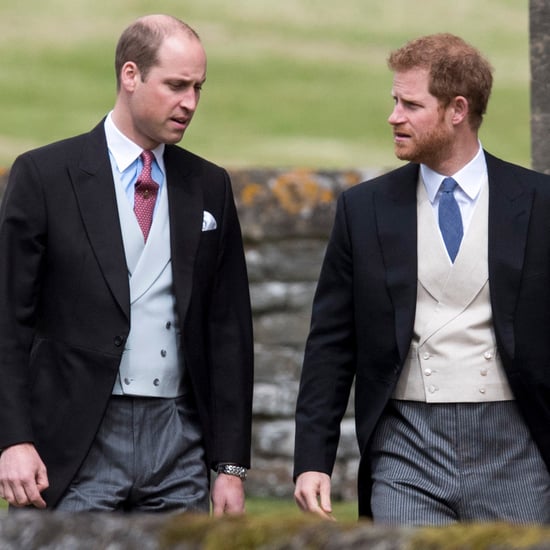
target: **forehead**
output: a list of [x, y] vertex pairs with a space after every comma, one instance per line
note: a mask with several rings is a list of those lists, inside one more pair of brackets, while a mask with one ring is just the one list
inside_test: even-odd
[[406, 97], [429, 96], [433, 97], [428, 90], [429, 86], [429, 70], [422, 68], [416, 68], [403, 71], [394, 72], [392, 91], [392, 95]]
[[158, 63], [154, 68], [166, 73], [172, 73], [177, 74], [182, 72], [186, 73], [190, 73], [197, 78], [205, 76], [206, 70], [206, 55], [200, 41], [191, 35], [181, 32], [166, 37], [160, 46], [157, 55]]

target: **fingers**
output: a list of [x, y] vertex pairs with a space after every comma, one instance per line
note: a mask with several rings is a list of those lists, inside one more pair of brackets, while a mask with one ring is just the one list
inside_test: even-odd
[[3, 483], [1, 492], [4, 499], [12, 506], [20, 508], [31, 505], [40, 508], [45, 508], [46, 504], [41, 495], [41, 490], [47, 488], [47, 484], [39, 487], [34, 479], [30, 481], [22, 480], [6, 482]]
[[46, 508], [46, 503], [41, 495], [41, 490], [38, 484], [34, 483], [29, 484], [31, 485], [25, 487], [25, 492], [27, 499], [27, 503], [37, 508], [43, 509]]
[[219, 474], [215, 480], [212, 492], [212, 501], [213, 505], [212, 512], [215, 517], [219, 517], [225, 514], [232, 515], [237, 515], [244, 514], [245, 510], [245, 505], [244, 484], [238, 477], [224, 474]]
[[213, 503], [212, 509], [212, 513], [214, 517], [219, 517], [223, 516], [224, 512], [224, 504], [214, 499], [213, 498], [212, 505]]
[[28, 444], [19, 444], [5, 449], [0, 457], [0, 494], [11, 506], [20, 507], [32, 505], [39, 508], [46, 508], [46, 503], [40, 493], [49, 486], [46, 468], [32, 445]]
[[320, 489], [320, 506], [324, 513], [330, 516], [332, 520], [332, 511], [330, 491], [331, 489], [330, 485], [330, 481], [327, 483], [322, 483]]
[[333, 520], [330, 493], [331, 488], [330, 477], [326, 474], [319, 472], [305, 472], [299, 476], [296, 482], [295, 499], [299, 507], [302, 511], [316, 514], [324, 519]]

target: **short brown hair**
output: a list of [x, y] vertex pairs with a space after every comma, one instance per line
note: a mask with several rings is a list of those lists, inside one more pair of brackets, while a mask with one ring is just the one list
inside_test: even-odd
[[391, 53], [388, 59], [388, 67], [395, 72], [401, 72], [416, 68], [423, 68], [429, 70], [429, 92], [440, 101], [443, 106], [447, 106], [455, 96], [465, 96], [469, 105], [469, 121], [472, 128], [476, 130], [480, 127], [486, 110], [491, 91], [493, 79], [492, 74], [493, 68], [484, 56], [475, 48], [459, 37], [448, 33], [441, 33], [426, 36], [413, 40]]
[[115, 61], [115, 66], [117, 85], [117, 90], [120, 89], [120, 75], [123, 65], [127, 62], [131, 61], [135, 63], [140, 72], [142, 80], [145, 80], [150, 69], [158, 63], [158, 50], [166, 37], [182, 31], [199, 40], [198, 34], [186, 23], [174, 17], [166, 15], [153, 15], [143, 17], [137, 20], [124, 30], [116, 46]]

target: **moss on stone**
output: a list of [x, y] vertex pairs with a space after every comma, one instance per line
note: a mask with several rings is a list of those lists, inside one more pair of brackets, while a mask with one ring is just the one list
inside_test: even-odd
[[192, 516], [187, 514], [173, 517], [166, 525], [162, 537], [162, 543], [164, 547], [170, 548], [183, 541], [192, 545], [196, 545], [204, 550], [244, 550], [253, 549], [280, 543], [291, 538], [298, 533], [320, 527], [325, 523], [308, 516], [296, 516], [288, 517], [277, 515], [270, 517], [228, 516], [217, 519], [204, 516]]
[[161, 539], [162, 548], [177, 548], [209, 550], [238, 550], [261, 549], [277, 550], [293, 548], [303, 550], [328, 550], [346, 548], [369, 548], [409, 550], [550, 550], [550, 528], [531, 526], [516, 526], [509, 524], [460, 524], [438, 528], [392, 528], [373, 525], [369, 522], [328, 522], [312, 516], [288, 516], [276, 514], [264, 517], [240, 516], [217, 518], [186, 515], [174, 516], [165, 524]]
[[411, 550], [491, 550], [550, 549], [550, 528], [535, 526], [519, 526], [501, 523], [481, 524], [467, 524], [463, 523], [446, 527], [436, 528], [426, 528], [418, 530], [411, 540]]

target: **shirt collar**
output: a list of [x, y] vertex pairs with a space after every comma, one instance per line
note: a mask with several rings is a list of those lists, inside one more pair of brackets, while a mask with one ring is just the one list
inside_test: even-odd
[[[478, 151], [473, 159], [452, 176], [466, 195], [472, 200], [476, 198], [481, 190], [483, 182], [487, 173], [487, 167], [485, 158], [482, 147], [480, 142]], [[422, 178], [424, 182], [429, 199], [433, 203], [440, 187], [442, 181], [446, 176], [440, 174], [423, 164], [420, 167]]]
[[[123, 134], [116, 126], [112, 118], [112, 110], [106, 117], [104, 126], [105, 130], [108, 149], [111, 154], [120, 173], [122, 173], [134, 163], [140, 155], [143, 149]], [[152, 150], [158, 165], [163, 174], [165, 174], [163, 155], [166, 144], [162, 143]]]

